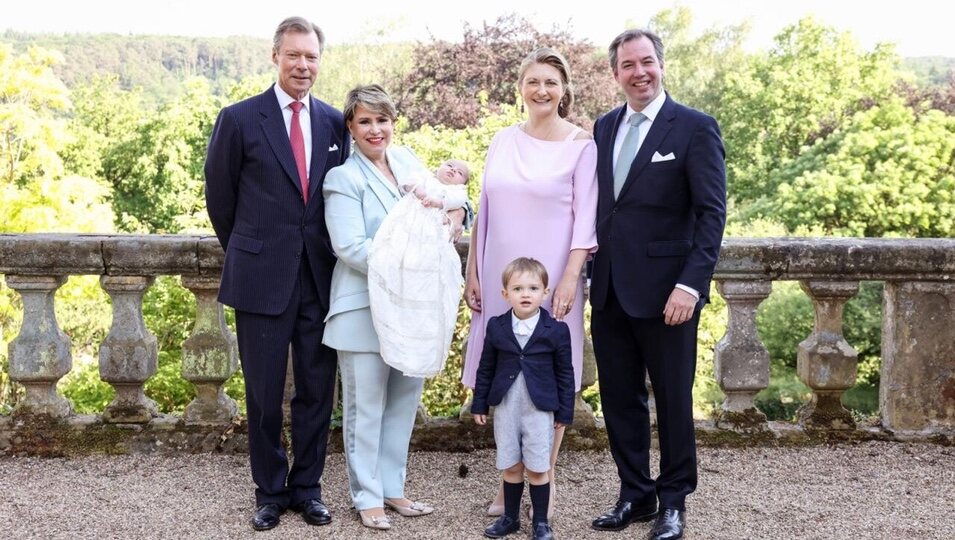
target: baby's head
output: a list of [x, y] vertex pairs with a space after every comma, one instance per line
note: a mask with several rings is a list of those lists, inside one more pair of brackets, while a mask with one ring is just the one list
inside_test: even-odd
[[520, 319], [525, 319], [535, 314], [549, 291], [547, 287], [548, 281], [547, 271], [543, 264], [533, 258], [521, 257], [509, 263], [505, 268], [502, 275], [503, 288], [502, 293], [507, 302], [513, 309], [513, 313]]
[[442, 184], [449, 185], [466, 185], [470, 177], [470, 172], [467, 163], [461, 160], [453, 159], [449, 159], [440, 164], [436, 171], [436, 176]]

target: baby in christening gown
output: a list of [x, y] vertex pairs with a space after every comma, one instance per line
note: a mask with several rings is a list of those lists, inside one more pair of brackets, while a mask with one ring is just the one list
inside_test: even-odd
[[469, 168], [465, 162], [457, 159], [450, 159], [441, 163], [435, 173], [434, 177], [421, 178], [418, 184], [404, 186], [406, 192], [412, 192], [426, 207], [439, 208], [445, 211], [463, 207], [467, 200], [467, 186], [470, 176]]
[[380, 353], [384, 361], [407, 376], [426, 377], [436, 375], [443, 367], [452, 340], [463, 283], [460, 258], [450, 240], [451, 232], [444, 212], [467, 205], [467, 184], [470, 174], [467, 164], [460, 160], [448, 159], [439, 166], [434, 175], [419, 175], [413, 183], [401, 185], [406, 194], [391, 210], [374, 237], [369, 255], [369, 295], [372, 317], [380, 343]]

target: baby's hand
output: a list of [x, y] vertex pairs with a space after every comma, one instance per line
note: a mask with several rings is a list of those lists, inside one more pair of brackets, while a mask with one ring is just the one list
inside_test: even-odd
[[431, 197], [423, 196], [425, 197], [419, 197], [423, 205], [428, 208], [434, 208], [439, 209], [443, 208], [443, 202], [439, 199]]
[[483, 414], [475, 414], [474, 416], [474, 420], [476, 424], [481, 425], [485, 425], [487, 420], [487, 416]]

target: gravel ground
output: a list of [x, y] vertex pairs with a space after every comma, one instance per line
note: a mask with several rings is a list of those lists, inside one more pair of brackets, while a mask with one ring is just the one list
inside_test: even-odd
[[[477, 539], [490, 520], [482, 514], [495, 491], [499, 475], [493, 469], [493, 450], [467, 454], [417, 453], [411, 455], [406, 494], [434, 504], [438, 510], [429, 517], [403, 518], [393, 513], [394, 528], [380, 533], [362, 527], [348, 501], [343, 455], [329, 455], [324, 484], [325, 499], [334, 514], [332, 525], [310, 528], [295, 514], [287, 513], [274, 531], [256, 533], [247, 525], [253, 509], [252, 486], [246, 456], [216, 455], [175, 455], [99, 456], [69, 459], [0, 458], [0, 528], [7, 538], [250, 538], [414, 539]], [[770, 539], [843, 538], [852, 539], [955, 538], [955, 448], [919, 444], [867, 443], [851, 446], [796, 448], [700, 449], [700, 486], [689, 500], [687, 539], [757, 538]], [[617, 534], [590, 530], [589, 521], [615, 502], [616, 476], [609, 453], [565, 452], [560, 458], [555, 531], [560, 539], [639, 539], [649, 530], [649, 524], [636, 524]], [[465, 477], [458, 475], [462, 464], [469, 470]]]

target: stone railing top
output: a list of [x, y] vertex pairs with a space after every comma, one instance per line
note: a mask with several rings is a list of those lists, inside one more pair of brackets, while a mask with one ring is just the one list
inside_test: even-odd
[[[771, 280], [822, 279], [845, 280], [955, 280], [955, 239], [886, 239], [821, 237], [816, 238], [725, 238], [715, 277], [721, 279]], [[19, 275], [66, 275], [89, 274], [124, 275], [215, 275], [221, 271], [223, 255], [216, 237], [211, 235], [106, 235], [84, 234], [0, 234], [0, 273]], [[458, 252], [466, 256], [467, 238], [457, 244]]]
[[817, 238], [731, 238], [725, 239], [715, 274], [715, 279], [757, 279], [780, 280], [817, 279], [852, 280], [955, 280], [955, 239], [910, 239], [821, 237]]

